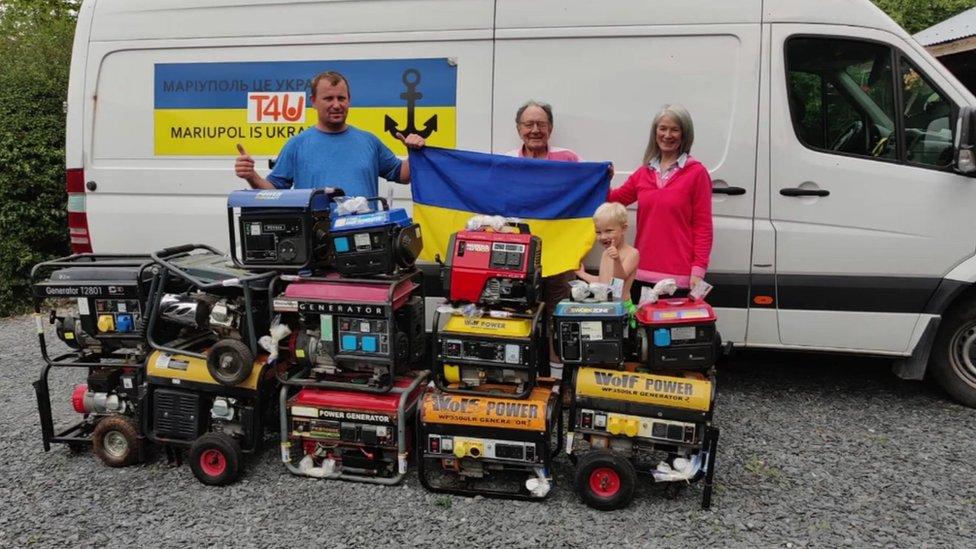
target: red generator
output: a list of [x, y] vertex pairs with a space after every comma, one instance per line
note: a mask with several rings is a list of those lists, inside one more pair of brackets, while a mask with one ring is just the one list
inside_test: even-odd
[[[395, 379], [393, 390], [384, 394], [377, 394], [317, 387], [315, 380], [297, 377], [284, 381], [280, 396], [280, 407], [282, 460], [288, 470], [296, 475], [391, 485], [400, 482], [406, 473], [414, 439], [413, 432], [418, 403], [430, 373], [425, 371]], [[301, 387], [290, 399], [287, 394], [296, 387]]]
[[519, 232], [497, 232], [489, 230], [464, 230], [453, 234], [449, 243], [447, 261], [442, 275], [444, 288], [451, 302], [461, 302], [526, 309], [534, 308], [541, 298], [541, 238], [531, 235], [527, 223], [509, 223], [506, 227]]
[[639, 326], [637, 333], [637, 346], [638, 358], [653, 372], [687, 370], [706, 371], [714, 365], [720, 350], [720, 337], [716, 329], [716, 316], [711, 306], [703, 301], [695, 301], [688, 298], [671, 298], [641, 305], [635, 316]]
[[324, 387], [382, 393], [392, 390], [397, 375], [416, 369], [424, 355], [426, 342], [424, 303], [421, 272], [415, 269], [396, 277], [385, 279], [348, 279], [333, 275], [323, 278], [315, 277], [283, 276], [279, 279], [291, 282], [273, 301], [274, 312], [282, 313], [282, 320], [291, 327], [290, 352], [305, 377], [315, 378]]

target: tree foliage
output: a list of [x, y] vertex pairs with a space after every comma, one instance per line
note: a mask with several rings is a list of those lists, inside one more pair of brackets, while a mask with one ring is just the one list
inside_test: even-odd
[[884, 11], [911, 34], [917, 33], [961, 12], [976, 6], [976, 0], [873, 0], [875, 4]]
[[0, 4], [0, 316], [22, 310], [27, 301], [29, 271], [33, 264], [67, 252], [67, 243], [64, 176], [64, 119], [63, 104], [66, 94], [75, 16], [81, 1], [57, 0], [6, 0]]

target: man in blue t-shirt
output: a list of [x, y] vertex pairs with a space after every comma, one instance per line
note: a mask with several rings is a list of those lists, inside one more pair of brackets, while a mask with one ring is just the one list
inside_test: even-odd
[[[378, 176], [390, 181], [406, 184], [410, 182], [409, 162], [398, 158], [374, 135], [346, 124], [350, 100], [349, 83], [339, 72], [329, 71], [317, 75], [312, 82], [312, 103], [319, 115], [316, 125], [290, 138], [283, 147], [271, 172], [265, 179], [254, 170], [254, 160], [238, 144], [239, 155], [235, 163], [236, 175], [246, 180], [252, 188], [266, 189], [339, 187], [343, 189], [347, 196], [378, 196]], [[422, 148], [426, 142], [423, 138], [414, 134], [406, 136], [396, 135], [408, 148]]]

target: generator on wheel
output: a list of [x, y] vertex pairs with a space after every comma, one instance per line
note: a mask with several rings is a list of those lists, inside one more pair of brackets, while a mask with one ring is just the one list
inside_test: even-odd
[[528, 224], [511, 222], [504, 227], [516, 232], [488, 230], [464, 230], [453, 234], [449, 240], [447, 260], [442, 271], [444, 290], [452, 303], [473, 303], [481, 305], [504, 307], [520, 310], [533, 309], [541, 299], [541, 238], [531, 234]]
[[[149, 350], [145, 328], [154, 278], [151, 259], [144, 255], [79, 254], [38, 264], [32, 269], [31, 278], [38, 339], [44, 365], [38, 379], [33, 384], [37, 400], [44, 451], [49, 451], [52, 443], [66, 444], [74, 450], [92, 445], [96, 455], [108, 466], [122, 467], [143, 459], [144, 438], [139, 427], [138, 393], [144, 377], [144, 359]], [[81, 420], [67, 427], [54, 427], [49, 379], [52, 370], [71, 370], [85, 372], [85, 382], [76, 385], [69, 397], [73, 410], [82, 415]], [[49, 352], [45, 316], [59, 340], [71, 350], [52, 357]], [[50, 305], [49, 314], [42, 312]]]
[[146, 390], [140, 404], [143, 408], [142, 427], [148, 440], [174, 451], [188, 450], [188, 460], [194, 476], [206, 485], [227, 485], [237, 480], [244, 469], [244, 455], [261, 450], [266, 428], [275, 428], [277, 375], [282, 372], [284, 362], [274, 367], [267, 364], [264, 356], [259, 356], [250, 366], [247, 378], [231, 387], [214, 379], [204, 358], [165, 351], [154, 351], [146, 361]]
[[485, 316], [473, 317], [457, 312], [435, 312], [433, 323], [434, 353], [434, 383], [443, 391], [474, 395], [502, 393], [511, 398], [527, 398], [531, 395], [540, 370], [547, 365], [547, 343], [544, 330], [544, 304], [539, 303], [534, 310], [524, 313], [515, 313], [507, 311], [491, 311]]
[[602, 510], [625, 508], [633, 500], [637, 473], [649, 474], [655, 482], [668, 483], [674, 494], [683, 485], [703, 479], [702, 508], [710, 507], [719, 429], [711, 424], [714, 401], [714, 377], [696, 372], [681, 374], [660, 375], [583, 366], [573, 372], [574, 395], [570, 408], [570, 429], [567, 434], [567, 451], [576, 463], [576, 489], [586, 505]]
[[329, 240], [334, 269], [345, 277], [389, 276], [413, 267], [423, 246], [419, 224], [415, 224], [403, 208], [390, 209], [387, 199], [377, 197], [365, 199], [378, 205], [379, 210], [363, 213], [351, 213], [333, 216]]
[[282, 276], [271, 286], [276, 289], [280, 282], [287, 282], [287, 286], [273, 301], [273, 308], [290, 327], [289, 351], [304, 377], [316, 379], [320, 387], [384, 393], [394, 389], [396, 377], [414, 369], [424, 356], [426, 343], [424, 298], [421, 272], [415, 269], [387, 279], [349, 279], [334, 275], [323, 277]]
[[429, 491], [471, 496], [476, 495], [536, 500], [546, 498], [553, 487], [552, 460], [561, 448], [562, 416], [559, 394], [553, 390], [555, 379], [541, 379], [527, 398], [517, 399], [498, 396], [454, 394], [431, 388], [423, 395], [418, 424], [418, 473], [421, 484]]
[[288, 470], [295, 475], [390, 485], [399, 483], [407, 472], [414, 444], [414, 429], [418, 403], [429, 378], [429, 370], [397, 377], [388, 393], [378, 394], [324, 387], [316, 380], [298, 375], [283, 380], [280, 392], [280, 432], [282, 460]]
[[[269, 330], [269, 284], [275, 272], [257, 273], [237, 268], [230, 258], [205, 245], [190, 244], [154, 252], [151, 257], [159, 267], [150, 298], [152, 306], [146, 338], [155, 351], [146, 358], [146, 390], [141, 400], [143, 430], [150, 441], [164, 446], [178, 457], [181, 449], [188, 449], [190, 466], [198, 480], [208, 485], [224, 485], [236, 481], [243, 468], [243, 454], [260, 449], [266, 426], [275, 427], [277, 373], [287, 366], [287, 361], [271, 367], [259, 350], [256, 338]], [[176, 337], [164, 343], [158, 339], [160, 325], [176, 325], [181, 328]]]

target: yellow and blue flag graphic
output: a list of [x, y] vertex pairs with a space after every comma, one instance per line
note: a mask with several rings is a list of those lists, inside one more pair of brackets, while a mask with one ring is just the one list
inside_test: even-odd
[[154, 66], [154, 149], [156, 155], [237, 156], [236, 144], [241, 143], [250, 154], [276, 156], [288, 138], [316, 124], [318, 114], [311, 103], [310, 84], [316, 74], [330, 70], [339, 72], [347, 78], [350, 88], [349, 124], [377, 135], [395, 154], [406, 155], [406, 148], [395, 137], [396, 132], [421, 134], [430, 145], [453, 148], [456, 143], [456, 110], [457, 66], [448, 58], [418, 59], [190, 63], [159, 63]]
[[467, 221], [476, 214], [516, 217], [529, 224], [531, 232], [541, 238], [543, 277], [579, 268], [581, 260], [595, 243], [595, 231], [591, 215], [606, 198], [609, 188], [609, 162], [583, 162], [577, 163], [519, 158], [458, 150], [427, 147], [409, 153], [414, 220], [421, 225], [424, 243], [421, 259], [434, 260], [436, 255], [445, 258], [451, 234], [464, 228]]

